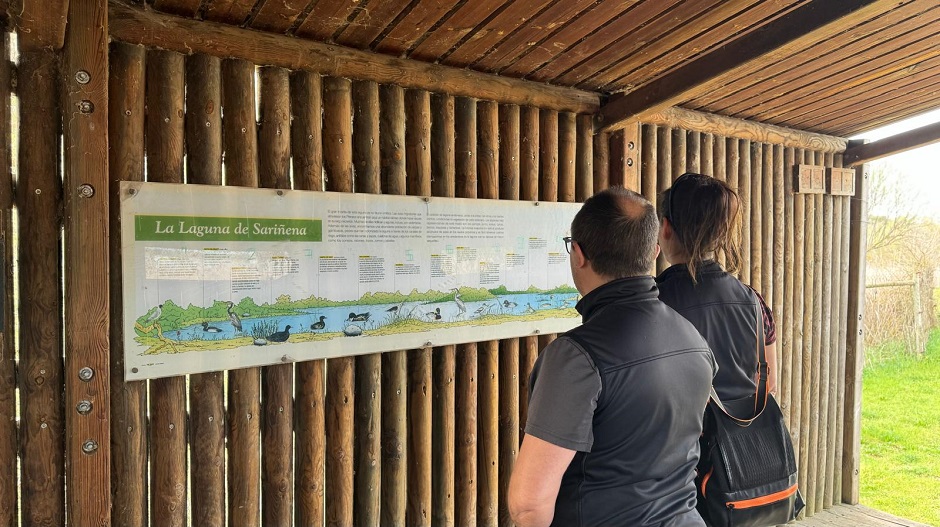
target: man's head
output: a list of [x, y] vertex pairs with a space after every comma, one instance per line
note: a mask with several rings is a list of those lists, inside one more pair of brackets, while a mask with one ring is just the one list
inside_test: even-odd
[[580, 279], [583, 284], [585, 276], [579, 276], [582, 272], [595, 274], [594, 281], [601, 283], [624, 277], [648, 275], [657, 254], [657, 236], [659, 225], [655, 209], [651, 203], [635, 192], [619, 187], [611, 187], [587, 199], [571, 224], [572, 250], [571, 266], [576, 285]]

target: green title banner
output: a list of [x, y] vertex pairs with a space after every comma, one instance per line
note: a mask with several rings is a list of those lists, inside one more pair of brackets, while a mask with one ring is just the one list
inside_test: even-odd
[[265, 242], [318, 242], [322, 240], [322, 220], [294, 219], [212, 217], [179, 216], [135, 215], [135, 240], [140, 241], [242, 241]]

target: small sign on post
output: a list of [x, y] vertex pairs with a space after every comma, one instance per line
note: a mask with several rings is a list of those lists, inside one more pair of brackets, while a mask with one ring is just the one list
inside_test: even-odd
[[822, 166], [808, 165], [796, 165], [796, 169], [794, 189], [794, 193], [811, 194], [822, 194], [826, 192], [825, 183], [825, 178], [826, 168]]

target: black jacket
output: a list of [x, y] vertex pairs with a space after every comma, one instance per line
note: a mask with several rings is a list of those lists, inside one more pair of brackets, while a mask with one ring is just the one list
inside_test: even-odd
[[698, 460], [702, 417], [716, 365], [706, 343], [691, 324], [659, 300], [657, 288], [651, 276], [616, 280], [590, 292], [576, 306], [583, 317], [583, 324], [565, 334], [590, 355], [601, 377], [602, 386], [593, 420], [594, 443], [591, 452], [578, 452], [563, 477], [552, 525], [569, 527], [608, 526], [704, 526], [695, 509], [694, 469]]

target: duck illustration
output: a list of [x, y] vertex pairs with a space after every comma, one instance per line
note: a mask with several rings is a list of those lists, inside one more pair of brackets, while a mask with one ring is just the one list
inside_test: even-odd
[[506, 308], [511, 309], [517, 307], [517, 303], [509, 301], [510, 300], [504, 300], [502, 305]]
[[320, 316], [318, 322], [314, 322], [310, 327], [311, 330], [321, 330], [325, 328], [325, 323], [324, 321], [326, 317], [324, 316]]
[[147, 318], [143, 321], [142, 325], [146, 326], [152, 324], [158, 320], [162, 315], [162, 304], [160, 304], [151, 309], [148, 313]]
[[203, 321], [205, 322], [202, 322], [203, 331], [205, 332], [212, 333], [221, 333], [222, 331], [219, 327], [210, 326], [209, 327], [208, 322]]
[[527, 303], [527, 306], [525, 310], [524, 309], [524, 313], [533, 313], [535, 310], [531, 305], [530, 303]]
[[235, 305], [233, 301], [229, 301], [228, 304], [227, 311], [230, 321], [236, 332], [243, 332], [241, 320], [237, 313], [235, 313], [233, 309]]
[[357, 321], [361, 322], [364, 321], [368, 321], [370, 316], [370, 312], [368, 312], [357, 314], [351, 312], [346, 320], [353, 321]]
[[286, 325], [284, 330], [275, 332], [268, 336], [267, 339], [270, 342], [286, 342], [290, 335], [289, 331], [292, 327], [290, 325]]
[[348, 324], [350, 325], [345, 326], [343, 330], [344, 335], [349, 336], [358, 336], [362, 335], [363, 331], [361, 327], [357, 325], [353, 324]]
[[436, 308], [435, 310], [427, 312], [424, 314], [426, 318], [430, 321], [433, 320], [440, 320], [442, 317], [440, 313], [440, 308]]

